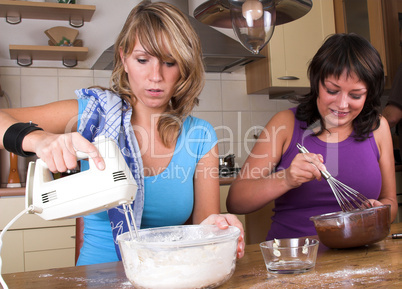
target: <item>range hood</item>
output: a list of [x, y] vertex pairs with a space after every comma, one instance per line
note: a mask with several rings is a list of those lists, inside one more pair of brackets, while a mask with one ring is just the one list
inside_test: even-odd
[[[265, 56], [253, 54], [245, 48], [237, 41], [209, 26], [200, 22], [191, 16], [188, 16], [190, 22], [200, 38], [203, 52], [203, 58], [206, 72], [228, 72], [226, 73], [232, 72], [242, 67], [246, 64], [259, 59], [265, 58]], [[114, 46], [112, 45], [104, 51], [92, 67], [93, 70], [113, 70]], [[172, 4], [178, 7], [182, 11], [187, 14], [188, 8], [187, 1], [179, 0], [181, 1], [165, 1], [168, 2], [174, 2]]]

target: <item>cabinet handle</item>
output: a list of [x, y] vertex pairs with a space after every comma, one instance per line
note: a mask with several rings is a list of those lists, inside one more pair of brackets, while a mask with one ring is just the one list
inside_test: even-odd
[[294, 76], [281, 76], [283, 77], [278, 77], [279, 80], [299, 80], [299, 78]]

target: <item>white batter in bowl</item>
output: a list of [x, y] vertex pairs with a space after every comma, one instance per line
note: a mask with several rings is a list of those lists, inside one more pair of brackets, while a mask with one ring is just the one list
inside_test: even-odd
[[191, 225], [189, 226], [173, 226], [139, 230], [139, 239], [132, 240], [128, 232], [118, 236], [118, 240], [126, 275], [132, 284], [137, 288], [157, 288], [161, 289], [184, 288], [214, 288], [226, 282], [232, 275], [235, 269], [238, 238], [241, 230], [232, 226], [225, 230], [221, 230], [213, 225]]

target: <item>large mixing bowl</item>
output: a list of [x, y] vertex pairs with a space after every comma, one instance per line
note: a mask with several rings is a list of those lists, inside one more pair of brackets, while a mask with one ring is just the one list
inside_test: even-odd
[[132, 240], [129, 231], [117, 237], [127, 278], [137, 288], [157, 288], [161, 289], [184, 288], [214, 288], [222, 284], [230, 278], [235, 270], [238, 239], [241, 231], [236, 227], [232, 227], [222, 230], [213, 225], [192, 225], [188, 226], [173, 226], [139, 230], [139, 238]]
[[362, 210], [357, 210], [350, 212], [338, 212], [314, 216], [310, 218], [314, 223], [320, 241], [326, 246], [330, 248], [350, 248], [373, 244], [384, 239], [389, 234], [391, 222], [390, 219], [390, 205], [385, 205]]

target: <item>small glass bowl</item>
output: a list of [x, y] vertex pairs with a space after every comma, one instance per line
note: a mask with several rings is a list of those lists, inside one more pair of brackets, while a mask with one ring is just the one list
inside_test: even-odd
[[276, 239], [260, 243], [260, 247], [268, 272], [282, 274], [292, 274], [303, 273], [311, 270], [315, 267], [318, 248], [319, 246], [319, 241], [311, 238], [292, 238], [288, 239]]

